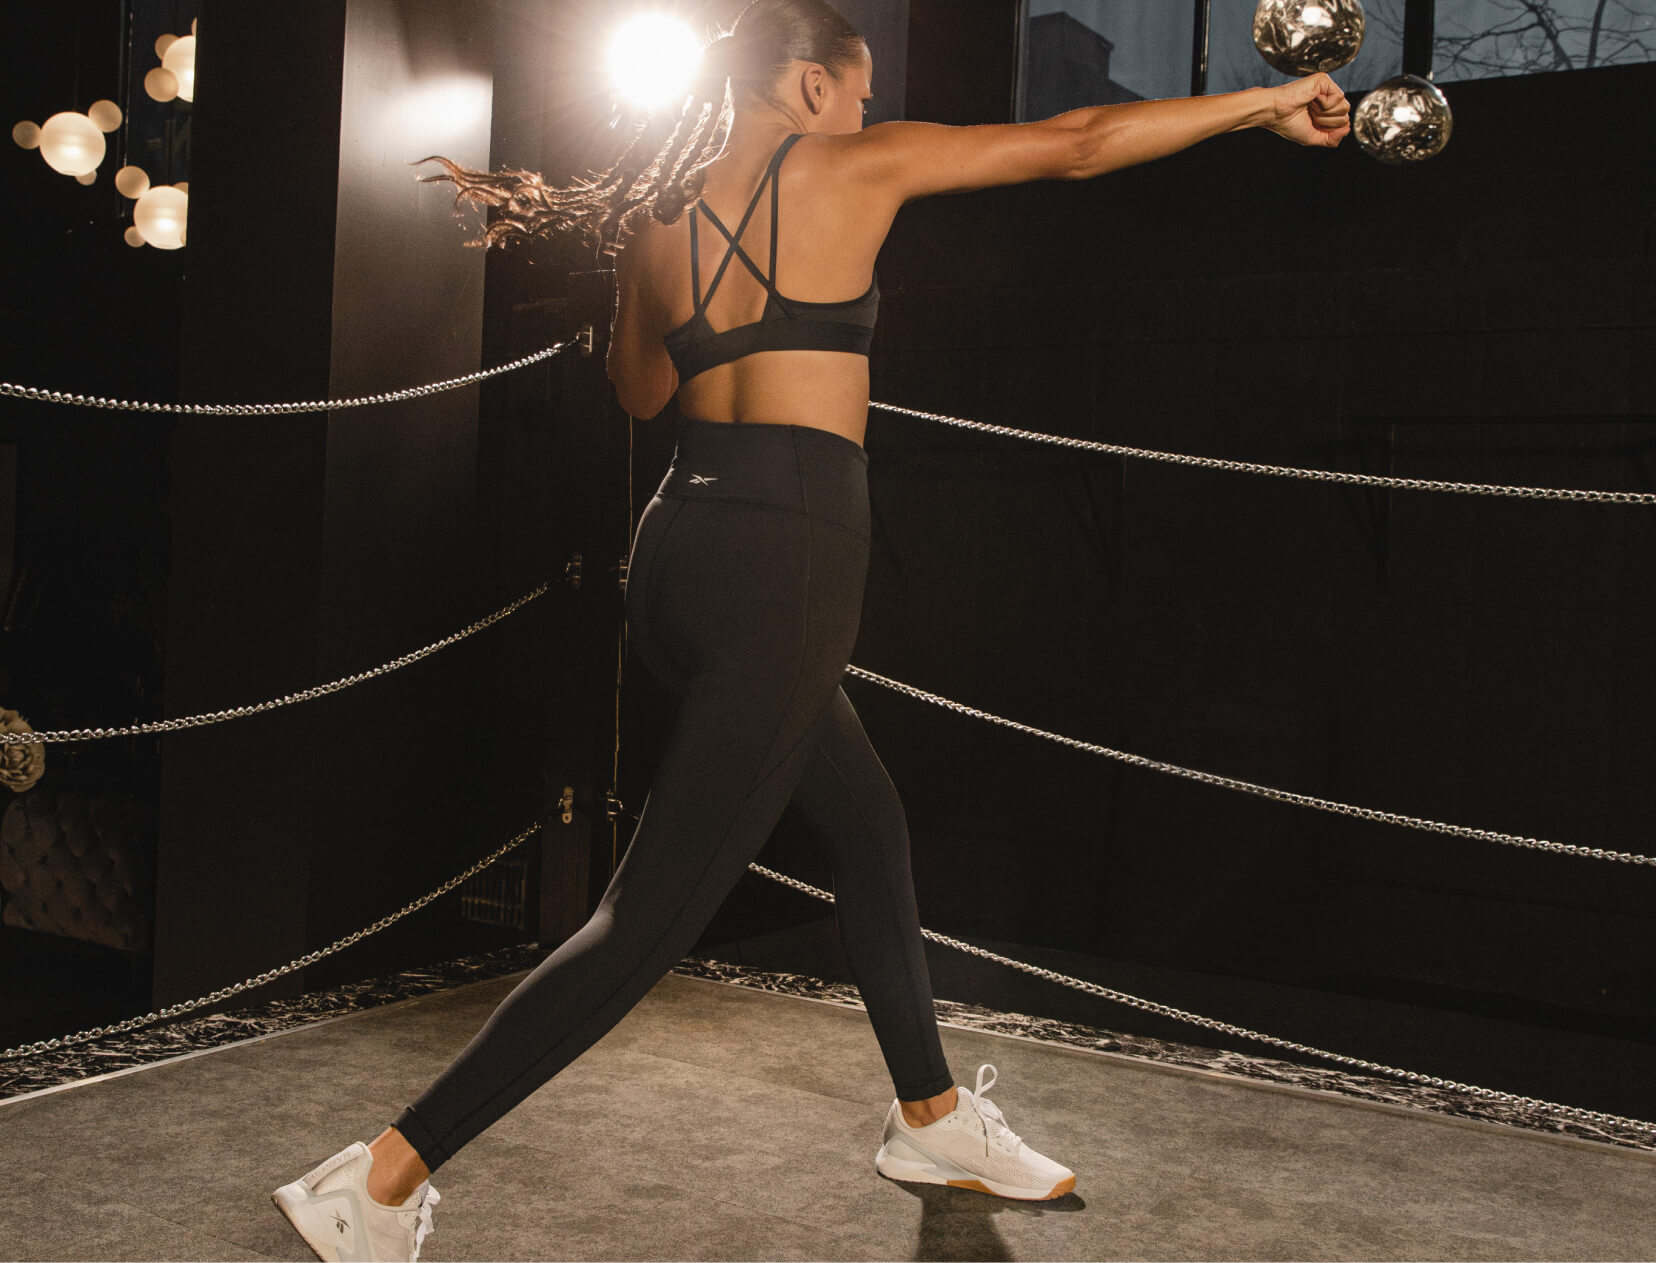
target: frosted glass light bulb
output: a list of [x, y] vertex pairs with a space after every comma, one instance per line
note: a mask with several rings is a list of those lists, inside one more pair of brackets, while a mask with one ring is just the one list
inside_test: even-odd
[[154, 45], [157, 57], [164, 58], [168, 49], [179, 37], [168, 32], [158, 37]]
[[133, 211], [135, 225], [149, 244], [161, 249], [176, 249], [182, 246], [188, 208], [188, 196], [175, 188], [163, 185], [150, 188], [138, 199]]
[[129, 226], [124, 231], [123, 238], [128, 245], [134, 247], [142, 247], [145, 243], [143, 235], [136, 226]]
[[87, 112], [90, 119], [100, 131], [107, 134], [116, 131], [121, 125], [123, 116], [120, 107], [113, 101], [105, 99], [94, 102]]
[[39, 126], [31, 121], [24, 120], [17, 123], [12, 130], [12, 137], [15, 143], [25, 149], [34, 149], [39, 146], [41, 138], [41, 130]]
[[115, 175], [115, 187], [123, 196], [134, 199], [142, 195], [150, 186], [150, 181], [146, 172], [140, 167], [128, 165], [119, 169]]
[[187, 102], [193, 101], [195, 74], [195, 60], [196, 40], [194, 36], [187, 36], [179, 39], [169, 46], [162, 60], [163, 67], [173, 72], [178, 82], [178, 98]]
[[146, 73], [143, 83], [145, 93], [158, 102], [172, 101], [179, 93], [179, 84], [176, 75], [170, 70], [163, 67], [156, 67]]
[[40, 151], [47, 164], [60, 173], [75, 176], [95, 171], [107, 152], [103, 134], [86, 115], [68, 110], [52, 116], [41, 126]]

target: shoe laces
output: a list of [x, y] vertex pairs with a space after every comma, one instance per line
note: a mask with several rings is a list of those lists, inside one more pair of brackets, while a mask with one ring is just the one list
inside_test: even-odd
[[[1022, 1142], [1021, 1137], [1010, 1129], [999, 1107], [982, 1094], [995, 1083], [998, 1076], [993, 1064], [985, 1063], [979, 1068], [972, 1096], [974, 1107], [984, 1123], [986, 1140], [996, 1142], [1013, 1153]], [[989, 1080], [985, 1082], [984, 1077], [985, 1071], [989, 1072]]]
[[419, 1251], [425, 1237], [433, 1231], [432, 1218], [432, 1208], [440, 1202], [440, 1195], [436, 1189], [428, 1184], [418, 1208], [418, 1221], [416, 1226], [413, 1253], [413, 1259], [418, 1260]]

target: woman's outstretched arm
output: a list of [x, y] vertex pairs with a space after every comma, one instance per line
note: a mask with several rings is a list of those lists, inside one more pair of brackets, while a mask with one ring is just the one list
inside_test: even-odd
[[1344, 94], [1325, 72], [1272, 87], [1193, 97], [1137, 101], [1076, 109], [1039, 122], [958, 127], [908, 121], [879, 124], [839, 140], [853, 178], [897, 197], [900, 203], [926, 196], [1045, 179], [1083, 180], [1171, 154], [1218, 134], [1262, 125], [1300, 144], [1336, 147], [1349, 131], [1349, 111]]

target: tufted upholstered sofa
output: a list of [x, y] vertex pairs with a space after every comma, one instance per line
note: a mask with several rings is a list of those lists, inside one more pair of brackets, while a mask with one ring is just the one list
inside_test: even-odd
[[132, 798], [119, 790], [52, 787], [44, 784], [11, 798], [0, 819], [0, 925], [96, 943], [131, 953], [146, 952], [152, 945], [157, 811], [154, 803]]

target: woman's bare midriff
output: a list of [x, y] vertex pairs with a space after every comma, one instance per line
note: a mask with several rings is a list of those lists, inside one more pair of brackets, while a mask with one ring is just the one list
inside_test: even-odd
[[867, 356], [847, 352], [783, 350], [757, 352], [707, 370], [679, 386], [677, 400], [684, 415], [717, 422], [740, 422], [746, 424], [791, 424], [824, 429], [863, 444], [866, 429], [870, 388]]

